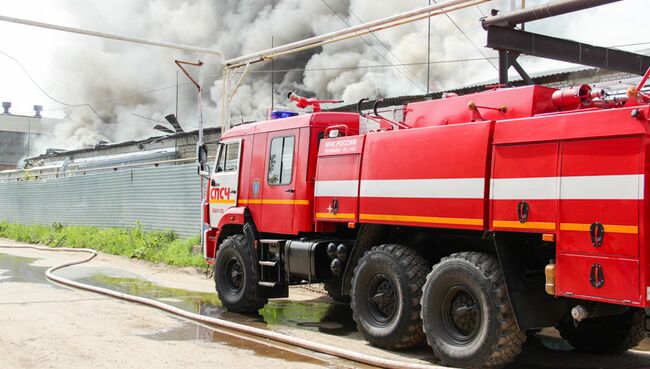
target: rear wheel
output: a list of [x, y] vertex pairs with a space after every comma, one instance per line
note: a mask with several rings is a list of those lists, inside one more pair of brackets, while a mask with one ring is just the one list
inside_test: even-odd
[[499, 367], [512, 361], [520, 352], [527, 335], [518, 328], [508, 299], [504, 277], [498, 260], [489, 255], [476, 252], [462, 252], [445, 257], [433, 267], [424, 286], [422, 300], [422, 318], [424, 330], [429, 344], [438, 358], [448, 365], [466, 368], [490, 368]]
[[253, 258], [252, 251], [244, 235], [239, 234], [228, 237], [220, 246], [216, 256], [215, 269], [214, 275], [215, 285], [218, 295], [224, 307], [231, 311], [243, 313], [255, 313], [267, 303], [268, 299], [259, 296], [257, 271], [253, 267]]
[[392, 244], [387, 244], [374, 247], [370, 250], [360, 259], [353, 276], [351, 290], [351, 304], [354, 319], [358, 329], [367, 341], [376, 346], [394, 350], [408, 349], [422, 345], [424, 341], [420, 317], [420, 299], [429, 264], [414, 250], [402, 245]]
[[632, 308], [621, 314], [599, 317], [584, 320], [575, 325], [573, 319], [566, 319], [561, 321], [557, 327], [562, 337], [566, 340], [575, 348], [580, 351], [594, 353], [620, 353], [638, 345], [646, 336], [645, 325], [645, 310], [638, 308]]

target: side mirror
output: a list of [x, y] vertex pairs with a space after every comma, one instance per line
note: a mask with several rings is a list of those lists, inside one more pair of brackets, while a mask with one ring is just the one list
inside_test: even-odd
[[197, 147], [197, 157], [199, 164], [204, 165], [207, 163], [208, 155], [208, 151], [207, 146], [206, 144], [202, 144]]
[[207, 166], [208, 153], [207, 144], [202, 144], [197, 147], [197, 158], [199, 163], [198, 168], [198, 174], [204, 178], [208, 178], [210, 174], [210, 169], [208, 164]]
[[206, 164], [199, 164], [197, 170], [197, 174], [202, 177], [206, 179], [210, 179], [210, 166]]

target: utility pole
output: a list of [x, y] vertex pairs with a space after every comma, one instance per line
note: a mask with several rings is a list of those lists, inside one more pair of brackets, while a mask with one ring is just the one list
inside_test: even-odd
[[[274, 60], [272, 57], [271, 62], [271, 111], [273, 111], [274, 107]], [[271, 36], [271, 48], [275, 47], [274, 46], [274, 38], [275, 37]]]
[[[428, 21], [427, 47], [427, 89], [426, 94], [428, 95], [430, 92], [430, 58], [431, 36], [431, 19], [429, 16]], [[431, 6], [431, 0], [429, 0], [429, 6]]]

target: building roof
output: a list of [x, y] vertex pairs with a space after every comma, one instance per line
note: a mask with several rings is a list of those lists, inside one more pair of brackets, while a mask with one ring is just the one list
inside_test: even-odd
[[64, 120], [59, 119], [40, 117], [22, 115], [6, 114], [0, 114], [0, 131], [9, 132], [13, 132], [33, 134], [45, 134], [51, 131], [55, 125], [63, 121]]
[[[102, 150], [106, 150], [116, 148], [132, 146], [140, 144], [153, 143], [169, 139], [176, 139], [196, 135], [198, 135], [198, 130], [191, 130], [193, 131], [182, 132], [164, 135], [150, 137], [145, 139], [119, 142], [120, 143], [105, 144], [93, 147], [71, 150], [48, 150], [48, 152], [37, 156], [28, 158], [27, 160], [32, 161], [48, 158], [92, 152], [96, 152], [100, 154]], [[222, 129], [219, 127], [204, 128], [204, 134], [208, 134], [219, 133]]]

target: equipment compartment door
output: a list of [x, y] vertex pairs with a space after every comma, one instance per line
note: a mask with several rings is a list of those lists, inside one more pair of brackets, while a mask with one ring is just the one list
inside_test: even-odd
[[266, 164], [263, 182], [264, 187], [262, 196], [261, 203], [263, 208], [261, 226], [257, 225], [263, 232], [289, 234], [293, 232], [294, 211], [296, 206], [309, 206], [309, 199], [295, 199], [296, 190], [297, 166], [296, 162], [299, 142], [299, 129], [269, 132], [266, 145]]
[[[625, 138], [591, 139], [563, 142], [561, 149], [562, 155], [560, 209], [560, 230], [557, 246], [557, 294], [578, 296], [590, 299], [603, 299], [639, 301], [639, 209], [643, 196], [642, 137], [627, 137]], [[590, 284], [591, 269], [595, 264], [604, 281], [599, 285]]]
[[359, 181], [361, 162], [361, 154], [365, 136], [352, 136], [322, 140], [319, 149], [314, 196], [315, 196], [315, 220], [323, 222], [354, 222], [358, 221]]
[[492, 215], [491, 227], [496, 230], [507, 230], [546, 233], [554, 233], [557, 227], [559, 192], [558, 161], [559, 143], [532, 144], [496, 146], [494, 150], [494, 167], [490, 192]]
[[226, 210], [237, 205], [239, 182], [239, 173], [242, 141], [239, 139], [221, 143], [215, 164], [214, 171], [211, 176], [210, 190], [208, 194], [210, 217], [210, 226], [217, 227]]
[[638, 234], [639, 202], [642, 195], [641, 153], [641, 138], [619, 138], [575, 141], [562, 143], [562, 163], [559, 252], [572, 252], [623, 257], [638, 257]]

